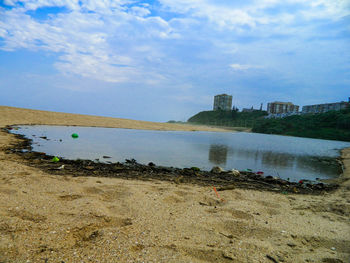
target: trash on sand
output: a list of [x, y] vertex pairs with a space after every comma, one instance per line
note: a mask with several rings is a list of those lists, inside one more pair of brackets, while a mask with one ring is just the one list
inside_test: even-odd
[[220, 173], [224, 171], [221, 167], [217, 166], [215, 166], [211, 169], [211, 173]]
[[72, 136], [73, 139], [74, 137], [74, 139], [79, 137], [80, 136], [76, 133], [74, 133], [70, 136]]
[[54, 156], [51, 160], [51, 161], [57, 163], [55, 162], [59, 162], [60, 159], [56, 156]]
[[259, 171], [255, 173], [258, 175], [263, 175], [265, 173], [263, 171]]
[[233, 169], [228, 173], [235, 175], [235, 176], [239, 176], [240, 174], [240, 172], [238, 170], [234, 169]]
[[61, 165], [61, 166], [57, 168], [53, 168], [52, 170], [60, 170], [64, 169], [65, 165]]
[[217, 188], [217, 191], [219, 191], [232, 190], [236, 188], [234, 184], [230, 184], [232, 185], [228, 185], [220, 187]]
[[226, 201], [220, 197], [218, 193], [216, 188], [215, 187], [214, 185], [213, 188], [218, 198], [223, 202]]

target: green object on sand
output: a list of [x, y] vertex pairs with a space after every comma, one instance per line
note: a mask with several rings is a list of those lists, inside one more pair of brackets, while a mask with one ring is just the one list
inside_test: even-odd
[[52, 158], [51, 161], [57, 163], [55, 162], [59, 162], [59, 158], [55, 156], [55, 157]]
[[73, 133], [71, 136], [73, 137], [71, 138], [78, 138], [79, 137], [77, 133]]

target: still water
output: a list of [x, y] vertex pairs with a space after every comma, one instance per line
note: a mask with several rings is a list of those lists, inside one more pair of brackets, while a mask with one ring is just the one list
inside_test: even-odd
[[[135, 159], [140, 163], [146, 164], [152, 161], [157, 165], [178, 167], [182, 168], [195, 166], [208, 171], [214, 166], [219, 166], [225, 169], [231, 169], [261, 171], [266, 175], [278, 176], [284, 179], [288, 178], [292, 181], [303, 179], [315, 180], [315, 178], [325, 179], [339, 176], [339, 168], [319, 161], [317, 157], [336, 157], [340, 155], [339, 150], [350, 146], [349, 142], [334, 141], [273, 135], [239, 132], [233, 133], [209, 132], [157, 131], [88, 127], [38, 126], [20, 126], [18, 130], [14, 130], [13, 133], [23, 134], [28, 138], [33, 140], [33, 150], [70, 159], [85, 159], [98, 160], [102, 162], [123, 162], [127, 159]], [[71, 133], [77, 133], [80, 137], [75, 140], [71, 137]], [[108, 156], [112, 158], [103, 158]]]

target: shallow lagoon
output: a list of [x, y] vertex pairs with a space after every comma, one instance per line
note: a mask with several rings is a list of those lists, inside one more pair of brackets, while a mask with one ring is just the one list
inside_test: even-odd
[[[152, 162], [158, 165], [178, 167], [182, 168], [195, 166], [208, 171], [214, 166], [219, 166], [225, 169], [230, 169], [262, 171], [267, 175], [278, 176], [284, 179], [290, 178], [291, 181], [297, 181], [301, 179], [308, 179], [312, 180], [316, 178], [325, 179], [339, 176], [340, 171], [338, 166], [330, 165], [326, 162], [320, 162], [319, 158], [334, 158], [340, 155], [340, 149], [350, 147], [350, 142], [345, 142], [252, 133], [207, 132], [156, 131], [109, 128], [85, 127], [41, 126], [20, 126], [18, 130], [14, 130], [13, 133], [22, 134], [26, 137], [33, 140], [33, 150], [70, 159], [89, 159], [104, 162], [123, 162], [127, 159], [135, 159], [140, 163], [146, 164]], [[71, 137], [71, 133], [77, 133], [80, 137], [75, 140]]]

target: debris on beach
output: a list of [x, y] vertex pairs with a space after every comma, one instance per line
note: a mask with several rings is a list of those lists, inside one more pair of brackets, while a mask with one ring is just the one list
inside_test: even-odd
[[74, 133], [70, 136], [75, 139], [79, 137], [80, 136], [76, 133]]
[[211, 169], [211, 173], [218, 173], [218, 174], [224, 171], [221, 167], [217, 166], [215, 166]]
[[[178, 184], [183, 183], [210, 186], [216, 185], [218, 191], [222, 191], [236, 188], [262, 190], [278, 192], [282, 194], [320, 194], [337, 189], [340, 186], [335, 182], [329, 182], [311, 181], [303, 179], [302, 182], [293, 182], [269, 175], [265, 176], [262, 171], [253, 172], [251, 168], [242, 171], [234, 170], [226, 171], [217, 165], [210, 171], [202, 170], [196, 167], [186, 168], [181, 168], [158, 166], [153, 163], [145, 164], [140, 164], [134, 159], [126, 159], [124, 163], [116, 162], [99, 162], [99, 160], [68, 160], [54, 156], [50, 156], [43, 153], [32, 151], [31, 141], [20, 135], [16, 135], [20, 140], [16, 145], [12, 145], [6, 152], [20, 155], [30, 166], [34, 165], [38, 168], [53, 174], [62, 175], [104, 177], [109, 177], [142, 180], [154, 180], [169, 181]], [[57, 167], [57, 162], [65, 166]]]
[[228, 172], [231, 173], [236, 176], [239, 176], [240, 175], [240, 171], [235, 169], [233, 169], [230, 171]]
[[55, 156], [50, 160], [55, 163], [56, 163], [60, 161], [60, 159], [56, 156]]

